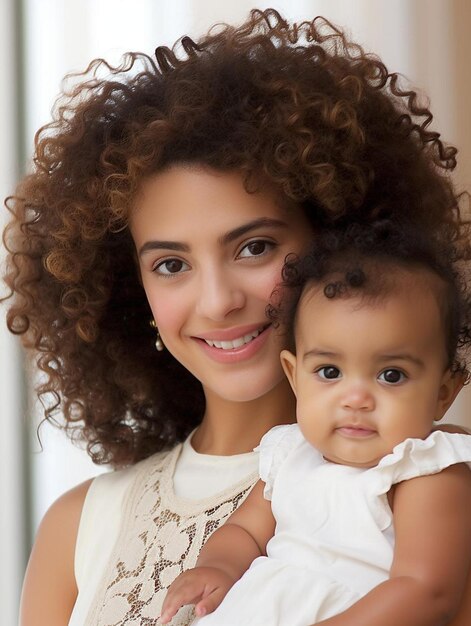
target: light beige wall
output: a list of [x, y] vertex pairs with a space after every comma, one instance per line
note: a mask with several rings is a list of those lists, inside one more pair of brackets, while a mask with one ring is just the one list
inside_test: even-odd
[[[459, 160], [456, 175], [456, 182], [461, 188], [471, 193], [471, 3], [467, 0], [454, 0], [450, 3], [452, 11], [450, 29], [451, 38], [450, 53], [451, 92], [453, 96], [452, 117], [451, 123], [452, 127], [451, 136], [453, 141], [459, 149]], [[471, 384], [460, 395], [449, 413], [449, 417], [452, 421], [461, 423], [471, 429]], [[443, 93], [440, 97], [447, 101], [447, 93]], [[471, 211], [468, 203], [468, 210], [471, 218]], [[446, 107], [445, 101], [442, 106]]]
[[[415, 45], [411, 48], [410, 69], [410, 77], [424, 88], [431, 100], [431, 107], [435, 117], [433, 126], [441, 132], [444, 139], [458, 148], [458, 165], [453, 176], [458, 189], [471, 191], [471, 3], [467, 0], [415, 0], [409, 5], [411, 28], [411, 33], [415, 34]], [[460, 394], [448, 413], [447, 420], [471, 428], [471, 386], [467, 386]], [[465, 201], [464, 208], [469, 210], [469, 205]]]
[[453, 72], [452, 91], [454, 95], [454, 122], [455, 136], [454, 140], [460, 148], [459, 165], [457, 172], [457, 181], [465, 188], [471, 192], [471, 2], [467, 0], [455, 0], [452, 2], [453, 10], [451, 29], [452, 41], [452, 51], [451, 66], [454, 70]]

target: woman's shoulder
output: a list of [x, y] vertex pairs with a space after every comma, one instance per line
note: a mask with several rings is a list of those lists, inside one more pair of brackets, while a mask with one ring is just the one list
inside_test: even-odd
[[134, 476], [141, 471], [146, 471], [148, 466], [152, 464], [155, 465], [164, 460], [170, 451], [166, 451], [157, 453], [133, 465], [100, 474], [85, 481], [65, 492], [54, 501], [47, 511], [40, 525], [40, 529], [45, 526], [55, 526], [56, 523], [74, 519], [79, 521], [85, 503], [88, 497], [96, 490], [107, 489], [119, 489], [125, 487], [129, 482], [133, 480]]
[[47, 542], [51, 540], [55, 543], [60, 541], [64, 546], [75, 547], [75, 541], [82, 511], [84, 503], [90, 488], [95, 479], [91, 478], [67, 491], [54, 501], [45, 514], [39, 526], [33, 551], [37, 548], [38, 542]]
[[52, 539], [54, 543], [60, 541], [65, 545], [75, 545], [75, 541], [82, 511], [87, 495], [94, 480], [95, 479], [91, 478], [65, 492], [52, 503], [46, 512], [39, 526], [37, 533], [33, 552], [39, 542], [46, 542]]
[[87, 480], [62, 494], [48, 509], [39, 527], [54, 527], [59, 523], [67, 523], [66, 527], [77, 530], [85, 507], [89, 500], [94, 500], [95, 493], [100, 492], [100, 499], [107, 493], [107, 499], [112, 499], [119, 491], [123, 491], [133, 480], [136, 475], [142, 471], [146, 471], [149, 464], [157, 464], [167, 456], [168, 452], [158, 453], [139, 462], [134, 465], [123, 468], [105, 472]]
[[70, 517], [80, 515], [84, 501], [91, 485], [95, 479], [91, 478], [70, 489], [57, 498], [49, 508], [43, 520], [43, 521], [51, 519], [53, 524], [58, 518], [62, 519], [63, 516]]

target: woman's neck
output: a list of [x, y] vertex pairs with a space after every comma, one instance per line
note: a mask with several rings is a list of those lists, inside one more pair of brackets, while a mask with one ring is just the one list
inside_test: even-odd
[[202, 422], [192, 438], [192, 445], [197, 452], [206, 454], [219, 455], [231, 455], [249, 452], [258, 445], [262, 436], [272, 427], [280, 424], [293, 423], [295, 419], [295, 400], [287, 381], [285, 379], [263, 397], [247, 402], [234, 402], [221, 398], [206, 389], [206, 411]]

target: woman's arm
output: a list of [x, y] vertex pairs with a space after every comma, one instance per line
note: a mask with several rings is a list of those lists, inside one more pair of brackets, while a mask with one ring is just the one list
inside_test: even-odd
[[471, 475], [466, 465], [460, 464], [449, 468], [437, 474], [413, 479], [397, 485], [394, 495], [394, 521], [396, 540], [394, 557], [389, 580], [381, 584], [347, 610], [335, 617], [319, 622], [324, 626], [383, 626], [435, 626], [449, 624], [459, 608], [471, 562]]
[[40, 525], [26, 571], [20, 607], [20, 626], [67, 626], [77, 595], [77, 590], [74, 572], [75, 547], [80, 518], [85, 498], [91, 481], [87, 481], [61, 496], [48, 510]]
[[202, 549], [195, 568], [183, 573], [172, 583], [162, 606], [161, 623], [166, 625], [182, 605], [195, 603], [195, 615], [202, 616], [215, 610], [232, 586], [249, 567], [253, 560], [259, 556], [266, 554], [266, 545], [274, 533], [275, 525], [270, 502], [263, 497], [264, 483], [259, 480], [245, 501], [228, 519], [224, 525], [212, 534]]

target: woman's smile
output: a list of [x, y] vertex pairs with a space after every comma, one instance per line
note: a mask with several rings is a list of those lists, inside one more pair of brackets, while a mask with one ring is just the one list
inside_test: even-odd
[[237, 363], [253, 357], [265, 344], [272, 329], [270, 324], [259, 327], [240, 336], [242, 329], [238, 330], [239, 335], [229, 331], [228, 334], [235, 334], [235, 339], [218, 340], [213, 338], [216, 335], [220, 337], [224, 335], [224, 332], [217, 332], [212, 334], [213, 339], [204, 339], [196, 337], [195, 338], [210, 357], [220, 363]]
[[269, 326], [266, 322], [254, 327], [250, 326], [227, 329], [214, 330], [206, 333], [200, 333], [194, 338], [204, 340], [208, 345], [227, 350], [240, 347], [255, 338]]

